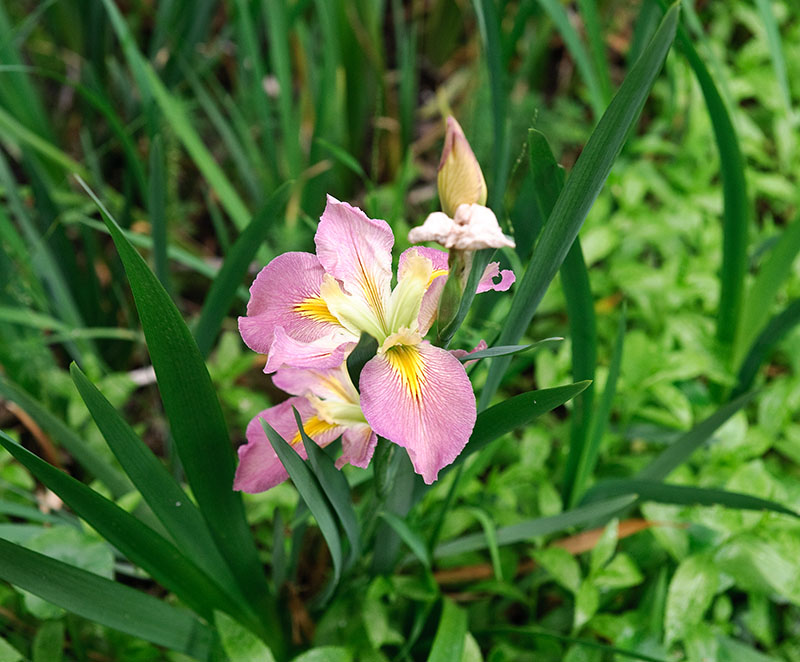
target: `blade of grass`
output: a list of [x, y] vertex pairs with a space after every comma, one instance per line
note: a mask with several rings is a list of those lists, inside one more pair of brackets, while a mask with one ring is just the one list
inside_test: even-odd
[[0, 396], [12, 401], [24, 410], [62, 447], [88, 472], [108, 487], [113, 496], [117, 498], [133, 490], [133, 486], [124, 474], [115, 467], [105, 458], [99, 455], [76, 434], [37, 400], [5, 376], [0, 375]]
[[0, 431], [0, 444], [19, 462], [66, 503], [76, 514], [87, 522], [112, 545], [134, 563], [143, 569], [159, 583], [174, 593], [200, 614], [207, 618], [212, 616], [214, 607], [222, 609], [237, 618], [242, 619], [242, 610], [239, 604], [224, 593], [219, 586], [165, 539], [132, 515], [79, 481], [52, 466], [18, 444], [5, 434]]
[[[493, 179], [489, 193], [488, 206], [501, 215], [503, 198], [505, 194], [509, 169], [509, 142], [506, 127], [506, 85], [499, 20], [494, 0], [472, 0], [477, 19], [489, 75], [493, 123]], [[486, 265], [480, 267], [481, 275]]]
[[730, 397], [735, 398], [751, 388], [759, 369], [767, 359], [773, 349], [800, 321], [800, 299], [795, 299], [780, 313], [774, 316], [760, 334], [751, 345], [749, 350], [742, 362], [737, 378], [737, 383]]
[[[572, 375], [575, 382], [594, 379], [597, 360], [597, 335], [593, 296], [580, 242], [580, 237], [576, 237], [559, 270], [567, 311], [571, 342]], [[535, 183], [534, 194], [538, 217], [547, 221], [564, 186], [564, 169], [558, 164], [544, 135], [533, 129], [529, 129], [528, 137], [530, 172]], [[594, 397], [594, 387], [593, 383], [574, 399], [570, 428], [570, 447], [562, 483], [563, 500], [569, 500], [581, 456], [587, 441]]]
[[153, 138], [150, 148], [150, 160], [148, 201], [149, 213], [153, 243], [153, 257], [155, 274], [167, 292], [171, 291], [169, 279], [169, 271], [167, 253], [168, 240], [166, 210], [166, 187], [165, 158], [163, 152], [161, 136], [156, 134]]
[[[179, 311], [140, 255], [125, 238], [116, 222], [93, 192], [79, 180], [100, 211], [122, 260], [140, 317], [163, 403], [173, 437], [190, 486], [219, 550], [228, 563], [238, 582], [241, 590], [256, 611], [272, 619], [276, 618], [269, 598], [270, 592], [245, 515], [240, 495], [232, 490], [235, 461], [222, 411], [202, 356]], [[269, 641], [274, 651], [283, 650], [280, 641]], [[280, 637], [279, 626], [271, 624], [272, 636]]]
[[[525, 332], [550, 282], [566, 256], [589, 210], [604, 184], [616, 157], [622, 148], [629, 131], [639, 114], [673, 41], [679, 14], [679, 5], [675, 4], [668, 11], [644, 55], [637, 62], [626, 77], [581, 153], [563, 189], [543, 230], [528, 267], [516, 290], [508, 317], [498, 340], [497, 344], [515, 344]], [[496, 359], [490, 368], [480, 401], [481, 407], [485, 407], [491, 400], [498, 387], [509, 362], [507, 358]]]
[[0, 539], [0, 578], [87, 619], [200, 660], [209, 660], [213, 636], [210, 630], [189, 612], [170, 606], [160, 599], [14, 544]]
[[526, 425], [537, 417], [567, 402], [589, 386], [589, 381], [523, 393], [499, 403], [479, 413], [469, 441], [463, 451], [450, 467], [456, 466], [471, 454], [482, 449], [492, 441], [517, 428]]
[[800, 514], [778, 503], [746, 494], [719, 489], [703, 488], [681, 485], [673, 485], [637, 479], [621, 479], [604, 481], [592, 487], [586, 494], [585, 502], [589, 503], [623, 495], [637, 495], [641, 500], [680, 505], [702, 505], [706, 506], [717, 505], [743, 510], [767, 510], [800, 518]]
[[[636, 496], [622, 496], [599, 502], [588, 504], [557, 515], [528, 520], [497, 529], [496, 534], [496, 543], [502, 546], [530, 540], [537, 537], [563, 531], [569, 528], [589, 524], [598, 520], [609, 519], [622, 509], [627, 507], [636, 501]], [[466, 535], [440, 544], [434, 551], [434, 558], [444, 558], [455, 555], [487, 548], [488, 542], [484, 532]]]
[[200, 317], [194, 330], [195, 339], [202, 354], [207, 356], [211, 349], [223, 322], [228, 313], [247, 270], [259, 247], [265, 239], [268, 232], [284, 209], [292, 184], [287, 182], [276, 190], [270, 197], [264, 206], [253, 218], [246, 228], [240, 235], [228, 253], [222, 266], [214, 280], [204, 303]]
[[789, 117], [794, 117], [791, 99], [790, 89], [779, 29], [777, 22], [770, 0], [754, 0], [764, 25], [769, 51], [782, 99]]
[[426, 569], [430, 569], [431, 565], [430, 554], [424, 541], [419, 534], [410, 527], [405, 520], [390, 512], [382, 511], [377, 515], [388, 524], [403, 541]]
[[[574, 61], [587, 87], [593, 114], [595, 118], [601, 117], [606, 107], [606, 99], [610, 97], [610, 82], [608, 88], [608, 95], [604, 94], [603, 84], [595, 68], [597, 61], [596, 56], [594, 62], [585, 48], [577, 31], [570, 21], [565, 8], [558, 0], [537, 0], [555, 25]], [[592, 4], [592, 0], [582, 0], [580, 3], [582, 10], [586, 4]], [[603, 69], [605, 66], [605, 57], [601, 49], [600, 56]]]
[[594, 70], [599, 82], [605, 107], [612, 96], [612, 92], [608, 61], [600, 18], [598, 13], [597, 0], [578, 0], [579, 12], [587, 34]]
[[538, 350], [558, 343], [564, 339], [556, 336], [552, 338], [547, 338], [537, 342], [524, 345], [518, 345], [496, 346], [473, 352], [463, 356], [458, 357], [458, 360], [464, 363], [482, 359], [519, 354], [533, 349]]
[[611, 414], [611, 409], [621, 368], [626, 327], [626, 311], [624, 306], [621, 313], [613, 352], [604, 390], [597, 407], [591, 417], [591, 423], [586, 441], [581, 449], [574, 480], [569, 493], [569, 505], [574, 507], [585, 490], [588, 482], [592, 475], [598, 459], [601, 442]]
[[685, 461], [697, 449], [724, 423], [740, 409], [749, 403], [754, 397], [757, 392], [750, 392], [740, 396], [721, 407], [709, 417], [702, 421], [663, 451], [655, 460], [639, 472], [636, 477], [641, 480], [658, 481], [663, 480], [677, 467]]
[[215, 579], [230, 592], [236, 585], [230, 570], [217, 549], [200, 512], [162, 463], [126, 422], [115, 408], [74, 364], [69, 367], [73, 381], [95, 422], [120, 463], [154, 513], [162, 523], [180, 549], [211, 577]]
[[800, 250], [800, 216], [785, 229], [761, 267], [757, 276], [748, 291], [742, 308], [740, 320], [734, 344], [733, 365], [738, 368], [757, 335], [762, 329], [769, 316], [770, 310], [781, 285], [791, 273], [792, 266]]
[[306, 435], [298, 411], [293, 408], [294, 415], [309, 459], [315, 475], [324, 493], [327, 497], [340, 521], [350, 543], [350, 552], [347, 565], [352, 565], [361, 556], [361, 529], [353, 505], [350, 487], [343, 472], [337, 469], [333, 460], [314, 442]]
[[[736, 133], [724, 101], [709, 71], [698, 54], [685, 28], [681, 24], [677, 31], [677, 43], [695, 74], [705, 100], [720, 157], [720, 171], [723, 188], [723, 256], [720, 274], [720, 296], [717, 323], [717, 337], [726, 352], [731, 351], [741, 316], [747, 261], [748, 232], [751, 215], [751, 205], [748, 197], [744, 162]], [[659, 4], [664, 7], [664, 0], [659, 0]]]
[[140, 53], [125, 21], [113, 0], [102, 0], [141, 92], [152, 96], [160, 108], [164, 116], [198, 168], [216, 192], [222, 205], [230, 216], [235, 225], [242, 231], [247, 225], [251, 216], [246, 206], [205, 145], [202, 139], [193, 127], [189, 116], [180, 100], [169, 92], [153, 70], [151, 65]]
[[[322, 488], [312, 472], [295, 450], [265, 421], [261, 418], [261, 423], [269, 441], [289, 475], [303, 500], [314, 517], [328, 546], [333, 564], [333, 578], [322, 601], [328, 598], [339, 582], [343, 565], [341, 540], [334, 516], [329, 503]], [[301, 435], [307, 438], [301, 425]]]

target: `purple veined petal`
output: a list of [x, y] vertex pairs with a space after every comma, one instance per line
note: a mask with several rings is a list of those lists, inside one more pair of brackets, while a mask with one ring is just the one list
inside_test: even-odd
[[249, 423], [246, 431], [247, 443], [238, 449], [239, 461], [235, 476], [233, 489], [250, 493], [263, 492], [286, 480], [288, 475], [268, 439], [259, 419], [263, 418], [268, 423], [287, 441], [302, 458], [306, 459], [307, 455], [298, 430], [292, 407], [298, 410], [306, 433], [319, 445], [323, 447], [335, 440], [342, 432], [342, 427], [332, 425], [320, 420], [308, 400], [301, 397], [292, 397], [278, 405], [261, 412]]
[[359, 339], [349, 332], [344, 330], [339, 330], [329, 335], [305, 342], [296, 340], [288, 335], [282, 327], [278, 326], [274, 330], [274, 339], [267, 355], [267, 362], [264, 369], [265, 374], [274, 372], [284, 366], [299, 368], [314, 368], [323, 369], [335, 367], [341, 365], [350, 351], [356, 346]]
[[326, 272], [341, 282], [345, 293], [361, 298], [380, 320], [384, 319], [384, 309], [391, 290], [392, 266], [391, 252], [394, 240], [391, 229], [385, 221], [368, 218], [364, 212], [329, 195], [315, 237], [318, 259]]
[[337, 367], [325, 369], [299, 369], [287, 367], [281, 368], [272, 377], [273, 383], [282, 390], [294, 395], [305, 396], [315, 396], [321, 399], [355, 403], [359, 403], [359, 395], [350, 378], [345, 363], [341, 363]]
[[[482, 350], [487, 349], [488, 346], [485, 340], [481, 339], [477, 346], [471, 351], [461, 349], [449, 350], [451, 354], [459, 360], [468, 355]], [[462, 364], [465, 368], [470, 365], [474, 364], [478, 359], [471, 361], [467, 361]]]
[[344, 329], [320, 297], [320, 288], [324, 273], [317, 257], [310, 253], [290, 252], [276, 257], [258, 274], [250, 289], [250, 298], [247, 308], [247, 316], [239, 317], [239, 329], [245, 343], [256, 352], [267, 354], [273, 342], [275, 328], [280, 326], [294, 339], [301, 342], [310, 342]]
[[360, 377], [361, 406], [368, 423], [377, 434], [406, 448], [415, 469], [428, 485], [435, 481], [441, 469], [451, 463], [460, 454], [470, 437], [476, 418], [476, 403], [471, 384], [461, 363], [447, 351], [424, 341], [416, 345], [395, 345], [366, 363]]
[[350, 464], [357, 467], [366, 468], [371, 460], [377, 441], [377, 436], [369, 426], [364, 424], [346, 428], [342, 436], [342, 454], [336, 461], [335, 466], [340, 469], [346, 464]]
[[428, 332], [435, 320], [438, 309], [439, 300], [446, 281], [449, 270], [448, 265], [448, 253], [437, 249], [417, 246], [407, 249], [400, 255], [398, 267], [398, 278], [402, 278], [405, 272], [406, 260], [415, 252], [431, 260], [434, 268], [431, 282], [423, 297], [418, 318], [419, 333], [423, 336]]
[[[495, 291], [507, 291], [515, 281], [515, 276], [512, 270], [504, 270], [500, 271], [498, 262], [491, 262], [486, 268], [477, 287], [476, 293], [481, 293], [492, 290]], [[500, 276], [500, 281], [496, 283], [494, 279]]]

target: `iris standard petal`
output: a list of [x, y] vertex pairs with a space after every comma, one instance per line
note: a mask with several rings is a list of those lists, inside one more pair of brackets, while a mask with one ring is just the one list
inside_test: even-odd
[[425, 482], [430, 485], [443, 467], [453, 462], [467, 443], [476, 419], [476, 402], [470, 382], [461, 363], [447, 351], [424, 341], [416, 345], [398, 345], [389, 348], [366, 363], [360, 377], [361, 406], [368, 423], [377, 434], [406, 448], [416, 472], [422, 475]]
[[433, 267], [429, 285], [422, 299], [418, 317], [418, 329], [421, 336], [426, 334], [435, 320], [438, 309], [439, 300], [448, 275], [448, 253], [434, 248], [414, 246], [406, 250], [400, 255], [398, 267], [398, 278], [402, 279], [407, 269], [407, 261], [409, 257], [415, 254], [421, 255], [431, 260]]
[[[491, 262], [486, 268], [479, 282], [476, 292], [481, 293], [492, 290], [495, 291], [507, 291], [515, 281], [515, 276], [512, 270], [504, 270], [500, 271], [498, 262]], [[495, 282], [495, 279], [500, 276], [499, 282]]]
[[380, 320], [385, 320], [385, 306], [391, 290], [392, 264], [391, 251], [394, 241], [391, 229], [385, 221], [368, 218], [361, 210], [328, 196], [326, 207], [321, 217], [315, 237], [318, 258], [325, 271], [340, 282], [346, 293], [361, 298]]
[[263, 492], [286, 480], [288, 475], [268, 439], [260, 421], [261, 417], [274, 428], [294, 449], [305, 460], [307, 456], [292, 409], [293, 406], [299, 411], [305, 432], [319, 445], [323, 447], [335, 440], [342, 432], [342, 428], [320, 420], [308, 400], [301, 397], [292, 397], [282, 403], [259, 413], [248, 425], [246, 434], [248, 442], [238, 449], [239, 461], [234, 480], [234, 489], [250, 493]]
[[272, 344], [276, 327], [282, 327], [289, 336], [300, 342], [310, 342], [344, 329], [330, 312], [320, 296], [320, 291], [324, 270], [316, 256], [302, 252], [288, 252], [277, 257], [261, 270], [251, 287], [246, 316], [239, 318], [239, 329], [245, 343], [254, 351], [264, 354], [268, 353]]
[[343, 363], [337, 367], [329, 369], [306, 369], [284, 368], [275, 373], [272, 378], [275, 385], [282, 390], [293, 395], [307, 396], [311, 395], [319, 398], [358, 403], [359, 396], [347, 372], [346, 365]]

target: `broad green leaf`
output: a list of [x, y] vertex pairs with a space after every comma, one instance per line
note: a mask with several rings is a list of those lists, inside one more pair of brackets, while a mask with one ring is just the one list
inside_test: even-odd
[[134, 563], [140, 566], [157, 581], [174, 592], [189, 605], [201, 614], [210, 615], [213, 605], [239, 617], [241, 609], [210, 579], [170, 543], [135, 517], [82, 483], [45, 462], [16, 443], [0, 431], [0, 444], [43, 483], [63, 500], [79, 516], [84, 519], [108, 541]]
[[208, 660], [213, 634], [189, 612], [168, 605], [161, 600], [112, 581], [0, 539], [0, 578], [35, 594], [82, 617], [201, 660]]
[[275, 662], [271, 650], [257, 637], [250, 631], [243, 627], [239, 623], [220, 611], [214, 611], [214, 622], [224, 650], [229, 662]]
[[553, 578], [559, 584], [573, 594], [577, 593], [581, 584], [581, 572], [579, 564], [576, 558], [566, 550], [559, 547], [549, 547], [533, 551], [533, 557]]
[[598, 589], [595, 585], [592, 580], [587, 579], [581, 583], [579, 588], [575, 596], [575, 602], [573, 624], [574, 631], [577, 631], [593, 617], [599, 608], [600, 598]]
[[[269, 618], [275, 618], [273, 607], [268, 604], [270, 593], [244, 512], [240, 495], [232, 490], [235, 461], [222, 411], [201, 353], [175, 305], [142, 258], [124, 236], [117, 224], [91, 190], [83, 185], [99, 209], [115, 243], [130, 283], [157, 378], [160, 393], [173, 437], [190, 486], [217, 546], [234, 574], [241, 590], [257, 611]], [[270, 642], [274, 649], [278, 642]]]
[[292, 659], [291, 662], [352, 662], [353, 658], [352, 653], [345, 648], [336, 646], [322, 646], [314, 648], [303, 653]]
[[194, 330], [195, 339], [202, 354], [207, 355], [211, 349], [224, 319], [227, 315], [235, 298], [236, 292], [249, 266], [259, 247], [264, 241], [269, 230], [281, 216], [292, 185], [287, 182], [273, 193], [262, 208], [252, 219], [231, 248], [206, 297], [200, 317]]
[[642, 500], [684, 505], [720, 505], [732, 508], [747, 510], [768, 510], [800, 518], [800, 514], [775, 502], [746, 494], [718, 489], [666, 484], [640, 479], [620, 479], [603, 481], [595, 486], [587, 493], [585, 502], [592, 502], [622, 495], [638, 495]]
[[112, 451], [145, 500], [180, 550], [229, 592], [238, 593], [233, 575], [217, 549], [200, 512], [166, 468], [121, 416], [113, 406], [73, 363], [69, 368], [74, 382], [89, 411]]
[[618, 539], [618, 520], [614, 518], [605, 528], [602, 534], [593, 548], [590, 553], [590, 575], [593, 575], [601, 570], [607, 564], [614, 554], [616, 550]]
[[465, 636], [467, 632], [467, 613], [447, 598], [443, 598], [442, 612], [433, 644], [427, 659], [428, 662], [451, 662], [460, 660], [464, 651]]
[[116, 498], [131, 491], [133, 487], [124, 474], [97, 453], [82, 439], [22, 388], [12, 382], [5, 375], [0, 375], [0, 395], [14, 402], [24, 410], [60, 445], [83, 467], [93, 476], [105, 484]]
[[[334, 516], [331, 510], [331, 506], [313, 473], [298, 454], [265, 420], [261, 419], [261, 423], [269, 441], [317, 523], [330, 551], [333, 564], [334, 576], [329, 589], [333, 590], [340, 580], [343, 562], [341, 540]], [[301, 426], [300, 428], [304, 443], [308, 438]]]
[[590, 639], [584, 639], [563, 635], [546, 630], [537, 626], [496, 626], [484, 631], [488, 633], [523, 635], [533, 638], [540, 638], [575, 644], [589, 648], [602, 651], [609, 655], [615, 655], [644, 662], [668, 662], [662, 658], [656, 658], [646, 654], [621, 648], [606, 645]]
[[[0, 662], [17, 662], [24, 659], [24, 656], [15, 648], [4, 639], [6, 638], [0, 638]], [[35, 658], [33, 662], [38, 662]]]
[[61, 662], [64, 645], [64, 622], [53, 620], [44, 622], [37, 630], [32, 643], [32, 662]]
[[[581, 153], [562, 191], [542, 232], [525, 273], [518, 283], [510, 311], [496, 344], [515, 344], [524, 334], [546, 290], [565, 258], [589, 210], [600, 192], [630, 129], [637, 119], [674, 38], [680, 7], [675, 3], [667, 13], [648, 48], [626, 77]], [[492, 399], [508, 366], [509, 358], [498, 358], [490, 368], [480, 401], [481, 407], [485, 407]]]
[[592, 582], [597, 588], [604, 589], [620, 589], [638, 585], [644, 581], [644, 577], [630, 556], [622, 552], [615, 555], [613, 559], [603, 568], [596, 573], [592, 578]]
[[[558, 515], [528, 520], [497, 529], [497, 543], [501, 546], [529, 540], [540, 536], [562, 531], [612, 517], [621, 510], [636, 502], [636, 498], [632, 496], [623, 496], [579, 507]], [[487, 548], [487, 541], [485, 535], [481, 533], [468, 535], [440, 544], [434, 551], [434, 558], [440, 558]]]
[[719, 570], [710, 557], [703, 555], [692, 555], [681, 562], [671, 580], [667, 596], [665, 619], [665, 641], [669, 644], [681, 639], [690, 632], [692, 627], [700, 622], [706, 610], [710, 607], [719, 586]]

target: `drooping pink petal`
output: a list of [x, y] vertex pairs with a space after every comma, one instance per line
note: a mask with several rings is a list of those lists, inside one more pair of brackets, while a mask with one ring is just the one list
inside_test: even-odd
[[398, 267], [398, 277], [402, 278], [404, 274], [404, 269], [407, 259], [414, 253], [427, 257], [433, 264], [434, 269], [432, 281], [424, 294], [418, 317], [419, 333], [423, 336], [427, 333], [435, 320], [441, 293], [447, 279], [448, 269], [448, 253], [434, 248], [415, 246], [406, 250], [400, 255]]
[[289, 336], [282, 326], [276, 326], [273, 335], [273, 341], [268, 352], [266, 365], [264, 369], [266, 373], [274, 372], [284, 366], [289, 366], [299, 368], [317, 368], [322, 369], [331, 368], [342, 364], [348, 352], [356, 346], [358, 338], [344, 329], [339, 329], [327, 335], [306, 341], [301, 341]]
[[250, 300], [247, 307], [247, 316], [239, 317], [239, 329], [245, 343], [254, 351], [264, 354], [268, 353], [272, 344], [276, 327], [282, 327], [289, 336], [300, 342], [311, 342], [344, 329], [330, 313], [320, 297], [320, 289], [324, 271], [317, 258], [314, 254], [299, 252], [288, 252], [277, 257], [261, 270], [250, 289]]
[[[471, 351], [461, 349], [449, 350], [451, 354], [457, 358], [457, 359], [461, 359], [466, 356], [473, 353], [486, 349], [488, 346], [485, 340], [481, 339], [477, 346]], [[465, 368], [470, 365], [474, 364], [478, 360], [477, 360], [463, 362], [462, 364]]]
[[433, 482], [442, 468], [453, 462], [467, 443], [476, 419], [476, 405], [473, 390], [463, 367], [458, 360], [447, 351], [424, 341], [416, 345], [395, 345], [367, 362], [361, 374], [360, 383], [362, 411], [375, 433], [407, 449], [414, 468], [429, 485]]
[[346, 464], [350, 464], [362, 468], [366, 468], [371, 460], [377, 441], [377, 436], [367, 424], [365, 424], [346, 428], [342, 436], [342, 454], [336, 461], [336, 467], [340, 469]]
[[325, 369], [306, 369], [282, 368], [272, 376], [274, 385], [288, 393], [295, 395], [307, 396], [311, 395], [324, 399], [358, 403], [359, 396], [357, 391], [353, 385], [347, 372], [346, 364], [342, 363], [336, 367]]
[[391, 251], [394, 241], [391, 229], [385, 221], [370, 219], [359, 209], [328, 196], [326, 207], [321, 217], [315, 237], [318, 260], [326, 272], [341, 282], [345, 293], [361, 298], [375, 313], [380, 320], [384, 317], [384, 307], [391, 291], [392, 264]]
[[263, 492], [288, 479], [288, 474], [273, 449], [259, 419], [263, 418], [268, 423], [284, 438], [303, 459], [307, 458], [306, 451], [300, 437], [292, 407], [297, 409], [307, 434], [319, 445], [323, 447], [335, 440], [342, 432], [342, 427], [330, 425], [318, 419], [313, 408], [305, 397], [292, 397], [282, 403], [259, 413], [248, 425], [246, 433], [247, 443], [239, 448], [238, 452], [240, 461], [235, 474], [234, 485], [235, 490], [251, 493]]
[[[491, 262], [486, 268], [479, 282], [476, 292], [481, 293], [492, 290], [497, 291], [507, 291], [515, 281], [515, 276], [512, 270], [504, 270], [500, 271], [498, 262]], [[496, 283], [494, 279], [500, 276], [500, 281]]]

